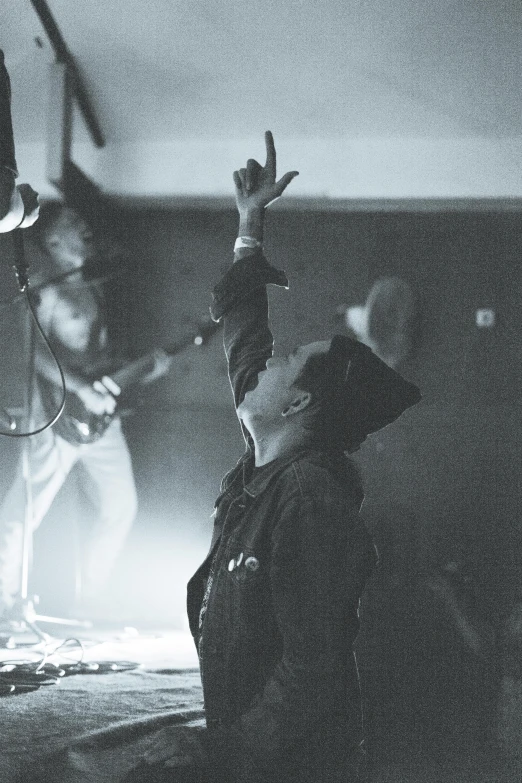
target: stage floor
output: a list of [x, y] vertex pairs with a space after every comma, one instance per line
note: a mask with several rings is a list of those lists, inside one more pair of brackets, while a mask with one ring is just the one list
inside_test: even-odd
[[[157, 741], [158, 733], [169, 726], [203, 726], [202, 693], [196, 652], [189, 632], [156, 629], [101, 627], [66, 632], [69, 637], [81, 638], [84, 645], [83, 661], [102, 662], [134, 661], [140, 666], [132, 670], [97, 674], [76, 674], [61, 678], [58, 684], [46, 685], [35, 691], [0, 697], [1, 724], [0, 741], [0, 783], [138, 783], [176, 782], [173, 770], [152, 770], [143, 763], [143, 754]], [[382, 764], [371, 772], [370, 783], [496, 783], [493, 773], [486, 768], [472, 770], [453, 764], [449, 766], [437, 760], [412, 756], [392, 765]], [[8, 661], [40, 660], [45, 646], [35, 648], [0, 649], [0, 667]], [[49, 661], [57, 664], [71, 662], [78, 658], [79, 648], [67, 648], [66, 658], [61, 651], [50, 656]], [[52, 628], [53, 638], [46, 647], [48, 653], [65, 639], [63, 630]]]
[[[198, 668], [198, 658], [192, 637], [188, 631], [171, 630], [126, 626], [117, 627], [113, 624], [95, 624], [91, 629], [77, 628], [61, 629], [53, 626], [51, 640], [48, 645], [20, 646], [13, 649], [0, 648], [0, 663], [11, 659], [29, 659], [37, 660], [42, 656], [44, 649], [49, 651], [57, 647], [67, 638], [75, 638], [83, 642], [84, 648], [83, 661], [110, 660], [134, 660], [143, 667], [151, 669], [167, 668], [184, 669]], [[15, 628], [12, 632], [12, 638], [21, 645], [29, 644], [34, 637], [29, 634], [17, 632]], [[71, 648], [67, 652], [68, 657], [73, 658], [77, 657], [79, 648]], [[59, 651], [55, 656], [51, 656], [50, 661], [58, 664], [62, 658]], [[43, 625], [39, 627], [48, 631], [50, 627]]]
[[[101, 626], [87, 630], [68, 629], [67, 636], [81, 639], [84, 647], [83, 662], [134, 662], [140, 665], [133, 670], [91, 674], [75, 674], [60, 678], [57, 684], [45, 685], [32, 692], [20, 692], [0, 698], [1, 723], [0, 742], [0, 783], [74, 782], [109, 783], [130, 780], [143, 765], [141, 758], [162, 728], [173, 725], [201, 723], [203, 719], [201, 686], [196, 653], [192, 639], [187, 632], [110, 628]], [[64, 640], [63, 629], [51, 628], [54, 638], [48, 643], [29, 648], [0, 649], [0, 666], [9, 662], [38, 661], [44, 652], [50, 653]], [[80, 647], [70, 647], [49, 656], [48, 661], [57, 665], [71, 663], [80, 657]], [[19, 640], [28, 638], [14, 632], [13, 637]]]

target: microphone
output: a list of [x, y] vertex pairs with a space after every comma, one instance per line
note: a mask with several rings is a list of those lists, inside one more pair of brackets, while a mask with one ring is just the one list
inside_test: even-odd
[[27, 289], [29, 283], [28, 276], [28, 266], [25, 255], [23, 233], [22, 229], [16, 229], [11, 232], [13, 240], [13, 249], [14, 263], [12, 264], [17, 280], [20, 292], [24, 293]]

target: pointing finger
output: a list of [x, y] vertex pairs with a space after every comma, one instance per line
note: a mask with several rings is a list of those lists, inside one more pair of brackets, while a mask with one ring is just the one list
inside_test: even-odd
[[273, 177], [275, 180], [276, 172], [276, 153], [274, 141], [271, 131], [266, 131], [265, 135], [266, 153], [266, 163], [265, 168]]

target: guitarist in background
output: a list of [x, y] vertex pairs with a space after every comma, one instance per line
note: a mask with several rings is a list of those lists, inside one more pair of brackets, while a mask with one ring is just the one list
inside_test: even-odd
[[[86, 380], [87, 368], [110, 363], [115, 354], [109, 339], [106, 305], [102, 281], [86, 279], [83, 268], [96, 258], [96, 250], [93, 232], [78, 213], [56, 201], [43, 206], [37, 226], [37, 240], [44, 254], [31, 278], [37, 294], [37, 313], [41, 324], [55, 351], [64, 371], [67, 392], [81, 401], [87, 413], [97, 416], [108, 415], [109, 423], [95, 440], [83, 444], [61, 432], [59, 419], [55, 426], [32, 438], [30, 455], [33, 510], [33, 532], [38, 527], [74, 465], [79, 461], [86, 476], [85, 489], [97, 512], [97, 518], [83, 553], [82, 590], [83, 609], [88, 613], [104, 586], [133, 522], [137, 508], [136, 492], [130, 455], [119, 417], [115, 415], [116, 397], [103, 383]], [[20, 587], [24, 509], [24, 490], [22, 472], [20, 467], [0, 509], [0, 615], [7, 614]], [[35, 368], [39, 402], [49, 414], [57, 410], [62, 394], [56, 364], [41, 342], [36, 341]], [[153, 365], [142, 381], [147, 383], [167, 373], [171, 361], [164, 351], [156, 350]]]

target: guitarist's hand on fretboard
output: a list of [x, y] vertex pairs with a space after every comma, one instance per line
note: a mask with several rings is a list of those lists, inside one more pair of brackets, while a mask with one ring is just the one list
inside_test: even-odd
[[77, 391], [77, 394], [80, 398], [88, 411], [96, 415], [112, 414], [116, 407], [116, 399], [105, 389], [101, 383], [96, 382], [97, 388], [92, 385], [86, 385]]

